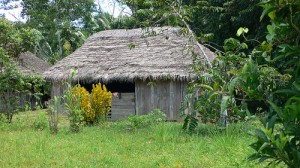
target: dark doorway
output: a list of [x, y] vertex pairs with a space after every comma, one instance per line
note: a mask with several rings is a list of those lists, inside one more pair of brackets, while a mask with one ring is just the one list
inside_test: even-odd
[[[127, 93], [134, 93], [135, 91], [135, 86], [134, 82], [123, 82], [113, 81], [115, 82], [110, 82], [105, 84], [106, 88], [107, 86], [108, 91], [112, 92]], [[90, 92], [92, 91], [92, 84], [84, 83], [80, 83], [80, 85], [84, 87]]]
[[135, 92], [135, 84], [132, 82], [112, 82], [110, 83], [109, 83], [106, 85], [108, 90], [112, 92], [130, 93]]

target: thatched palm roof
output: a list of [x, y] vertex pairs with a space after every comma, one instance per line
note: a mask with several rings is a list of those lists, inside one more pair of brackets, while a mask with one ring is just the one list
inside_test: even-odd
[[[74, 68], [78, 71], [74, 80], [81, 80], [87, 82], [96, 81], [107, 82], [112, 80], [131, 81], [138, 79], [144, 80], [149, 79], [155, 80], [160, 79], [187, 80], [194, 77], [191, 66], [192, 62], [192, 57], [189, 55], [184, 55], [183, 52], [185, 45], [189, 43], [188, 38], [180, 35], [179, 28], [164, 27], [162, 28], [152, 28], [146, 33], [141, 29], [137, 29], [127, 30], [123, 29], [117, 30], [109, 30], [100, 32], [93, 35], [86, 40], [85, 44], [69, 56], [60, 61], [43, 74], [46, 78], [46, 79], [54, 81], [64, 80], [70, 77], [70, 69]], [[212, 59], [214, 58], [214, 54], [205, 48], [206, 54]], [[152, 35], [154, 31], [156, 35]]]
[[32, 53], [30, 52], [24, 52], [26, 53], [21, 53], [19, 57], [17, 59], [18, 62], [17, 67], [23, 74], [30, 75], [42, 75], [50, 66], [48, 63], [37, 57]]

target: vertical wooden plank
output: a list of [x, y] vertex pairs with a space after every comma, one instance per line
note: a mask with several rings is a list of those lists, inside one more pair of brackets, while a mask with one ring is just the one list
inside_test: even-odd
[[150, 109], [148, 110], [153, 109], [155, 108], [154, 103], [155, 96], [154, 87], [152, 84], [150, 87]]
[[180, 116], [182, 112], [181, 109], [182, 103], [184, 99], [185, 95], [184, 94], [184, 89], [185, 87], [184, 82], [180, 81], [178, 82], [177, 83], [177, 87], [176, 85], [177, 89], [176, 88], [177, 92], [177, 95], [176, 102], [179, 102], [177, 103], [176, 112], [177, 110], [176, 116], [176, 120], [180, 120]]
[[136, 103], [137, 103], [138, 110], [137, 111], [137, 115], [141, 115], [146, 114], [150, 107], [150, 94], [151, 92], [148, 86], [147, 86], [145, 81], [137, 81], [136, 84], [137, 90], [138, 88], [137, 95], [138, 98]]
[[145, 82], [141, 81], [140, 86], [140, 93], [141, 97], [140, 102], [141, 103], [140, 106], [141, 106], [139, 115], [143, 115], [144, 113], [144, 111], [146, 107], [147, 101], [146, 103], [145, 96], [145, 88], [144, 83]]
[[167, 119], [170, 120], [178, 120], [180, 115], [180, 109], [182, 100], [183, 101], [185, 94], [185, 82], [180, 82], [167, 80], [165, 81], [156, 81], [157, 85], [155, 86], [147, 86], [148, 81], [136, 81], [136, 114], [138, 115], [142, 115], [146, 114], [151, 111], [155, 108], [159, 108], [160, 109], [167, 115]]
[[158, 108], [159, 108], [166, 114], [168, 119], [170, 118], [169, 101], [170, 98], [169, 81], [160, 81], [158, 87], [159, 87], [158, 92], [159, 101], [157, 109]]
[[175, 120], [175, 117], [174, 112], [175, 114], [174, 107], [175, 102], [174, 100], [176, 99], [175, 95], [176, 95], [175, 93], [173, 81], [171, 80], [169, 83], [169, 116], [170, 114], [169, 119], [171, 120]]
[[177, 81], [173, 81], [172, 84], [171, 89], [172, 87], [172, 91], [171, 91], [173, 94], [171, 98], [172, 100], [173, 105], [172, 116], [172, 120], [177, 120], [179, 115], [178, 115], [180, 112], [179, 107], [180, 109], [180, 105], [181, 103], [179, 98], [180, 96], [180, 88], [178, 88], [179, 84], [179, 82]]
[[139, 108], [138, 107], [139, 103], [138, 105], [138, 99], [139, 95], [138, 94], [139, 90], [137, 86], [137, 82], [135, 82], [135, 115], [138, 115], [139, 110], [138, 112]]

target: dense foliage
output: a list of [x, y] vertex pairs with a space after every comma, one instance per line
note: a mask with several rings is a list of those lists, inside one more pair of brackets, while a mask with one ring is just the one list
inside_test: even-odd
[[300, 47], [299, 43], [300, 31], [300, 2], [296, 0], [285, 1], [263, 0], [260, 4], [264, 9], [262, 17], [268, 16], [271, 21], [267, 28], [268, 32], [266, 39], [267, 41], [263, 43], [262, 48], [264, 49], [263, 55], [268, 62], [282, 73], [286, 73], [292, 76], [289, 83], [285, 89], [275, 90], [272, 92], [274, 96], [268, 101], [271, 106], [270, 113], [263, 119], [264, 128], [257, 131], [258, 141], [251, 146], [257, 151], [251, 158], [258, 158], [262, 161], [269, 160], [271, 165], [276, 165], [282, 162], [286, 164], [289, 167], [300, 167], [300, 136], [299, 132], [300, 126], [300, 91], [300, 76], [299, 72], [300, 66]]
[[[8, 54], [15, 57], [21, 52], [30, 48], [53, 58], [52, 62], [68, 55], [81, 45], [87, 36], [96, 31], [115, 28], [128, 28], [171, 25], [186, 27], [182, 30], [195, 42], [200, 42], [217, 51], [217, 58], [211, 63], [205, 62], [205, 59], [197, 60], [197, 54], [192, 51], [194, 62], [193, 68], [199, 78], [190, 84], [190, 92], [183, 103], [183, 109], [188, 109], [183, 128], [193, 132], [200, 122], [219, 124], [227, 127], [230, 122], [243, 121], [254, 115], [262, 116], [263, 129], [257, 130], [257, 142], [251, 145], [257, 152], [251, 157], [263, 161], [268, 159], [273, 166], [281, 162], [291, 167], [299, 167], [300, 158], [299, 111], [300, 97], [299, 93], [300, 77], [300, 11], [300, 0], [253, 0], [249, 1], [229, 0], [182, 0], [178, 1], [164, 0], [118, 0], [129, 6], [132, 11], [132, 17], [123, 16], [119, 18], [115, 18], [106, 13], [98, 12], [93, 19], [91, 13], [95, 10], [93, 1], [81, 1], [77, 0], [67, 1], [42, 1], [24, 0], [24, 8], [23, 13], [28, 19], [27, 26], [40, 30], [25, 29], [20, 25], [12, 26], [2, 20], [1, 25], [5, 30], [1, 35], [1, 39], [5, 39], [0, 47], [3, 57]], [[82, 88], [78, 86], [76, 95], [69, 88], [66, 98], [66, 105], [74, 118], [70, 118], [76, 131], [84, 115], [85, 122], [92, 122], [93, 118], [97, 120], [106, 115], [111, 104], [107, 101], [103, 103], [100, 97], [109, 100], [111, 95], [100, 85], [95, 85], [91, 96]], [[133, 126], [143, 123], [143, 117], [133, 116], [129, 118]], [[5, 72], [18, 75], [13, 68]], [[18, 76], [8, 75], [14, 80], [19, 80]], [[34, 40], [22, 40], [23, 37]], [[35, 39], [39, 39], [37, 44]]]
[[[23, 0], [23, 8], [22, 13], [23, 17], [27, 19], [26, 26], [38, 29], [44, 37], [37, 51], [38, 55], [45, 58], [53, 58], [49, 61], [53, 63], [57, 59], [61, 59], [71, 53], [76, 49], [82, 45], [87, 35], [93, 32], [94, 26], [92, 15], [95, 9], [95, 5], [92, 0], [84, 1], [80, 0], [64, 1], [54, 1], [44, 0], [40, 1], [30, 0]], [[55, 58], [56, 54], [59, 58]]]
[[262, 10], [257, 4], [259, 0], [244, 1], [234, 0], [195, 0], [191, 1], [187, 0], [178, 1], [150, 0], [145, 1], [141, 0], [131, 1], [133, 0], [118, 0], [121, 2], [129, 6], [136, 21], [137, 26], [142, 27], [152, 26], [175, 25], [183, 26], [182, 21], [174, 10], [178, 11], [198, 37], [203, 41], [207, 41], [209, 45], [221, 49], [224, 40], [230, 37], [234, 37], [237, 29], [240, 27], [247, 27], [251, 30], [249, 34], [249, 38], [262, 39], [263, 37], [267, 19], [260, 22], [259, 17], [262, 11]]
[[154, 109], [154, 110], [145, 115], [141, 115], [137, 116], [138, 115], [132, 115], [128, 117], [128, 124], [127, 122], [128, 128], [129, 130], [141, 128], [145, 128], [159, 123], [165, 121], [166, 117], [166, 114], [159, 109]]
[[[290, 167], [299, 167], [299, 133], [295, 130], [299, 130], [299, 98], [298, 91], [299, 83], [300, 49], [299, 45], [300, 29], [300, 2], [296, 0], [287, 0], [238, 1], [234, 0], [228, 1], [162, 1], [158, 0], [146, 1], [131, 1], [123, 0], [132, 9], [134, 17], [141, 22], [140, 26], [159, 25], [183, 25], [195, 37], [200, 37], [200, 41], [209, 39], [218, 46], [224, 41], [223, 47], [211, 66], [195, 61], [194, 66], [195, 72], [199, 74], [199, 80], [194, 81], [190, 86], [191, 91], [183, 105], [190, 110], [185, 119], [184, 128], [193, 131], [197, 125], [199, 120], [203, 122], [218, 123], [226, 127], [229, 122], [246, 119], [250, 115], [262, 113], [268, 115], [263, 121], [265, 129], [258, 131], [258, 141], [252, 145], [257, 151], [254, 158], [269, 159], [273, 159], [271, 163], [276, 164], [283, 162]], [[276, 129], [275, 126], [278, 122], [283, 124], [284, 128]], [[239, 39], [229, 38], [236, 35], [240, 37]], [[201, 71], [206, 72], [211, 75], [202, 75]]]
[[11, 57], [17, 58], [20, 54], [21, 53], [29, 50], [33, 50], [37, 44], [38, 44], [41, 37], [39, 33], [36, 29], [28, 29], [24, 28], [18, 23], [14, 23], [10, 22], [4, 18], [0, 18], [0, 47], [5, 50], [6, 54], [10, 56]]
[[[39, 42], [31, 51], [41, 58], [53, 64], [57, 61], [69, 55], [82, 45], [86, 38], [93, 33], [103, 30], [117, 28], [133, 27], [129, 17], [123, 17], [115, 18], [111, 15], [102, 11], [101, 6], [97, 6], [93, 0], [71, 0], [67, 1], [53, 0], [43, 0], [39, 1], [33, 0], [23, 0], [18, 7], [22, 6], [22, 17], [27, 21], [19, 26], [33, 29], [37, 31], [40, 38]], [[6, 0], [1, 4], [0, 9], [8, 10], [14, 8], [14, 4], [18, 4], [18, 0]]]
[[0, 112], [5, 114], [7, 119], [11, 121], [14, 114], [20, 110], [19, 103], [19, 99], [24, 95], [34, 96], [39, 99], [41, 95], [42, 90], [42, 86], [45, 85], [45, 81], [40, 76], [26, 75], [22, 74], [17, 68], [18, 63], [17, 59], [20, 53], [33, 49], [38, 42], [40, 37], [38, 33], [35, 29], [26, 29], [21, 27], [17, 24], [12, 23], [3, 18], [0, 18], [0, 40], [1, 38], [0, 45], [0, 98], [1, 108]]

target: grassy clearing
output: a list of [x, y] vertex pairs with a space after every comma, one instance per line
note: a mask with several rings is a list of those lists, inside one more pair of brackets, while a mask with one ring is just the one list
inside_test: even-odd
[[30, 126], [34, 120], [34, 116], [27, 115], [22, 116], [12, 124], [2, 124], [0, 127], [0, 166], [3, 167], [259, 167], [253, 162], [247, 161], [246, 157], [254, 151], [248, 146], [256, 139], [247, 133], [252, 132], [254, 128], [253, 125], [243, 123], [231, 125], [228, 130], [220, 130], [212, 126], [204, 125], [200, 126], [197, 135], [189, 135], [181, 131], [181, 123], [163, 123], [146, 128], [131, 130], [126, 129], [126, 121], [114, 122], [106, 122], [99, 126], [89, 127], [83, 128], [81, 132], [77, 134], [70, 133], [66, 125], [61, 124], [58, 135], [51, 135], [48, 129], [42, 130], [34, 129]]

